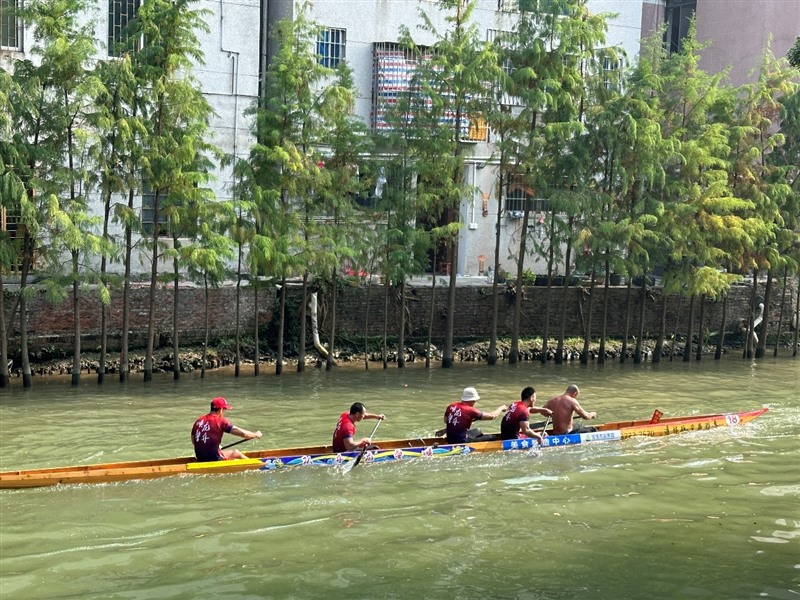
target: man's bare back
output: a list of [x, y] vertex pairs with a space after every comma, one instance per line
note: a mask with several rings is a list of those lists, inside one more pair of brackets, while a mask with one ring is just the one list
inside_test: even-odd
[[577, 414], [583, 418], [588, 419], [592, 419], [596, 417], [596, 412], [588, 412], [583, 409], [577, 400], [580, 390], [576, 385], [572, 384], [567, 387], [566, 393], [551, 398], [545, 403], [543, 407], [551, 410], [552, 414], [553, 427], [552, 434], [565, 434], [571, 432], [573, 428], [573, 415]]

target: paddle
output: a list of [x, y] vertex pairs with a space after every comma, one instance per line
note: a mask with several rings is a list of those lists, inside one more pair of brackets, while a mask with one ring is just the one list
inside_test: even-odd
[[551, 419], [551, 415], [548, 415], [546, 420], [545, 424], [541, 430], [540, 434], [544, 434], [546, 430], [550, 423]]
[[249, 440], [250, 439], [246, 438], [221, 447], [220, 449], [223, 450], [235, 446], [244, 442], [249, 441]]
[[[367, 449], [366, 443], [356, 458], [351, 462], [346, 464], [343, 468], [343, 474], [347, 474], [356, 466], [357, 466], [363, 457]], [[379, 418], [372, 432], [369, 437], [370, 441], [374, 436], [376, 431], [382, 420]]]

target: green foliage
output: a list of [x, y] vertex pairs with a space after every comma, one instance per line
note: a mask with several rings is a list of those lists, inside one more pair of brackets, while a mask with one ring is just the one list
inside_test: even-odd
[[800, 68], [800, 37], [799, 35], [793, 47], [788, 50], [787, 57], [791, 65], [795, 67]]

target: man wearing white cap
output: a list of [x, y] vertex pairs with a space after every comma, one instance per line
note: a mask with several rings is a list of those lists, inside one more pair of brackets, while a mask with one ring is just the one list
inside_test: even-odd
[[207, 462], [221, 460], [227, 460], [247, 457], [237, 449], [224, 450], [219, 447], [224, 433], [229, 433], [246, 439], [261, 438], [263, 434], [259, 431], [253, 432], [235, 426], [225, 418], [225, 410], [232, 408], [223, 397], [217, 397], [212, 400], [209, 413], [198, 418], [193, 425], [191, 435], [196, 457], [199, 462]]
[[[444, 415], [444, 420], [448, 443], [466, 443], [468, 439], [468, 433], [472, 424], [476, 420], [492, 420], [497, 418], [507, 409], [506, 405], [500, 405], [494, 412], [484, 412], [473, 406], [480, 397], [475, 387], [468, 387], [463, 390], [461, 400], [448, 406]], [[437, 432], [440, 436], [442, 432]]]

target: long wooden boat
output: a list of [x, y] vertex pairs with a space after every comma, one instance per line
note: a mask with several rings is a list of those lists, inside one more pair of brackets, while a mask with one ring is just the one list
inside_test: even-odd
[[[187, 474], [232, 473], [251, 470], [276, 470], [284, 467], [307, 466], [343, 466], [356, 459], [360, 451], [335, 453], [330, 446], [312, 446], [248, 452], [246, 459], [212, 462], [197, 462], [194, 457], [187, 457], [0, 472], [0, 489], [39, 487], [63, 484], [106, 483]], [[597, 425], [594, 432], [547, 436], [542, 447], [551, 448], [598, 442], [621, 440], [636, 436], [661, 436], [690, 432], [704, 431], [720, 427], [733, 427], [749, 422], [768, 411], [767, 407], [750, 411], [664, 418], [658, 410], [650, 419], [612, 422]], [[447, 444], [440, 438], [431, 437], [380, 441], [380, 449], [366, 451], [362, 459], [363, 463], [375, 463], [423, 458], [436, 458], [482, 452], [529, 450], [539, 445], [534, 439], [484, 441], [461, 444]]]

